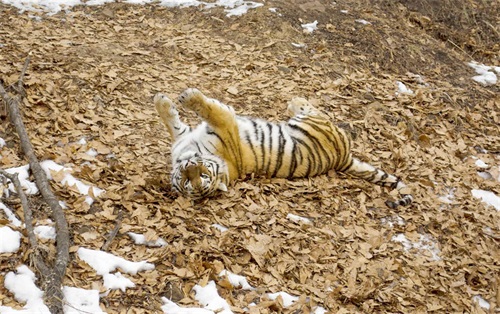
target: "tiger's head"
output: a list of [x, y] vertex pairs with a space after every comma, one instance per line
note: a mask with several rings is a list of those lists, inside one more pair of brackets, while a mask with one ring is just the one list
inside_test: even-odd
[[217, 191], [227, 191], [227, 186], [229, 179], [227, 166], [224, 160], [216, 156], [211, 155], [207, 156], [202, 156], [197, 153], [193, 155], [176, 160], [171, 178], [173, 188], [182, 195], [194, 199], [201, 199], [216, 194]]

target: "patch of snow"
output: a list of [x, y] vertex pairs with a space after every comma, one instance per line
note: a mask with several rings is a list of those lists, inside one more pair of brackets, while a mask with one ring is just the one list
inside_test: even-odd
[[475, 161], [475, 165], [480, 168], [487, 168], [489, 167], [485, 162], [480, 159], [478, 159]]
[[473, 302], [475, 302], [482, 308], [488, 310], [490, 309], [490, 304], [479, 295], [477, 295], [472, 298]]
[[436, 261], [442, 260], [441, 259], [440, 255], [440, 251], [435, 240], [429, 235], [420, 235], [419, 241], [414, 243], [407, 239], [403, 233], [398, 233], [400, 234], [395, 235], [391, 240], [395, 242], [398, 242], [402, 244], [405, 251], [410, 251], [408, 250], [414, 249], [421, 252], [426, 251], [431, 254], [431, 260]]
[[306, 45], [302, 43], [291, 43], [292, 45], [293, 46], [297, 48], [304, 48]]
[[[19, 181], [25, 192], [26, 193], [31, 195], [34, 194], [38, 193], [38, 189], [35, 183], [28, 180], [29, 176], [29, 172], [30, 166], [28, 165], [30, 164], [22, 166], [13, 168], [6, 169], [5, 171], [10, 174], [14, 174], [17, 173]], [[15, 188], [12, 182], [8, 186], [9, 190], [13, 192], [16, 192]]]
[[10, 291], [18, 302], [26, 303], [22, 311], [17, 311], [9, 307], [0, 306], [0, 312], [15, 313], [37, 313], [50, 314], [49, 310], [43, 302], [43, 291], [38, 288], [35, 284], [36, 278], [35, 274], [25, 265], [21, 265], [16, 270], [16, 272], [10, 272], [6, 274], [4, 282], [5, 288]]
[[137, 262], [131, 262], [124, 259], [103, 251], [87, 249], [85, 248], [79, 248], [77, 251], [78, 256], [95, 270], [98, 275], [104, 275], [109, 273], [119, 268], [126, 273], [135, 275], [140, 271], [150, 270], [154, 269], [154, 265], [145, 261]]
[[[63, 10], [67, 11], [74, 6], [81, 5], [95, 6], [113, 2], [120, 2], [115, 0], [91, 0], [87, 1], [75, 0], [0, 0], [2, 2], [6, 4], [11, 5], [17, 8], [22, 12], [26, 11], [45, 12], [49, 15], [55, 14]], [[158, 2], [159, 6], [172, 7], [180, 7], [182, 8], [203, 5], [207, 9], [215, 7], [223, 7], [228, 17], [233, 16], [239, 16], [248, 12], [248, 10], [257, 8], [263, 6], [263, 3], [251, 1], [237, 0], [218, 0], [214, 2], [209, 2], [193, 0], [162, 0]], [[124, 0], [125, 3], [144, 5], [145, 4], [156, 3], [154, 0]], [[32, 17], [38, 19], [40, 17]]]
[[226, 270], [222, 270], [219, 274], [220, 277], [226, 277], [233, 287], [238, 288], [240, 288], [244, 290], [254, 290], [254, 289], [248, 282], [245, 276], [237, 275]]
[[363, 19], [357, 19], [354, 21], [360, 24], [367, 25], [371, 25], [371, 22], [367, 21]]
[[[60, 182], [63, 186], [67, 186], [76, 188], [79, 193], [87, 196], [85, 201], [90, 205], [93, 203], [94, 197], [99, 197], [104, 191], [102, 189], [88, 185], [77, 179], [69, 173], [71, 169], [62, 166], [58, 164], [51, 160], [44, 160], [40, 164], [42, 168], [46, 173], [47, 177], [49, 180], [53, 179], [51, 171], [58, 173], [62, 172], [64, 175]], [[88, 195], [91, 194], [92, 196]]]
[[11, 228], [7, 226], [2, 226], [4, 227], [0, 227], [0, 253], [13, 253], [18, 251], [20, 247], [21, 233], [17, 231], [12, 230]]
[[125, 292], [127, 288], [131, 288], [135, 287], [135, 284], [129, 279], [123, 276], [120, 272], [117, 272], [112, 274], [110, 273], [104, 274], [103, 277], [104, 282], [103, 285], [106, 289], [114, 290], [119, 289], [123, 292]]
[[318, 306], [314, 308], [313, 314], [326, 314], [327, 312], [328, 311], [324, 308], [320, 306]]
[[164, 304], [161, 308], [165, 314], [214, 314], [214, 312], [206, 309], [200, 308], [182, 308], [170, 300], [164, 297], [162, 297], [162, 301]]
[[218, 224], [212, 224], [211, 226], [217, 229], [221, 232], [224, 232], [228, 231], [228, 228], [222, 225]]
[[347, 10], [340, 10], [340, 12], [344, 14], [348, 14], [349, 11]]
[[316, 19], [315, 21], [311, 23], [301, 24], [301, 26], [303, 29], [304, 33], [311, 33], [316, 30], [317, 30], [317, 26], [318, 22]]
[[63, 286], [64, 302], [64, 311], [66, 314], [73, 313], [83, 314], [88, 313], [94, 313], [99, 314], [106, 313], [101, 310], [99, 304], [99, 290], [89, 290], [73, 287]]
[[204, 306], [204, 308], [210, 310], [215, 311], [219, 314], [228, 314], [233, 313], [230, 308], [230, 305], [219, 295], [214, 281], [209, 281], [205, 287], [201, 287], [200, 285], [196, 285], [192, 288], [196, 292], [195, 298], [200, 304]]
[[280, 296], [282, 297], [284, 307], [288, 307], [290, 306], [299, 299], [299, 297], [291, 295], [285, 292], [279, 292], [275, 293], [268, 293], [267, 296], [269, 299], [274, 300]]
[[289, 213], [286, 218], [296, 223], [299, 223], [312, 224], [312, 221], [308, 218], [303, 217]]
[[440, 196], [439, 195], [438, 200], [442, 202], [443, 203], [447, 204], [451, 204], [453, 201], [454, 197], [454, 193], [456, 189], [457, 188], [449, 188], [446, 195]]
[[11, 209], [9, 209], [6, 205], [1, 202], [0, 203], [0, 209], [2, 209], [7, 217], [7, 218], [12, 225], [16, 227], [20, 227], [22, 224], [21, 222], [16, 216]]
[[87, 142], [85, 138], [86, 137], [82, 137], [77, 143], [77, 144], [82, 145], [88, 144], [87, 143]]
[[396, 217], [384, 217], [381, 219], [381, 223], [390, 227], [391, 228], [393, 228], [395, 224], [399, 226], [404, 226], [405, 224], [405, 223], [404, 219], [399, 216], [394, 216]]
[[498, 211], [500, 211], [500, 197], [490, 191], [481, 190], [473, 189], [471, 192], [474, 197], [483, 200], [481, 201], [492, 206]]
[[163, 247], [167, 245], [167, 243], [164, 239], [160, 238], [159, 238], [155, 241], [147, 241], [145, 236], [144, 235], [131, 232], [126, 233], [131, 237], [135, 244], [140, 245], [144, 245], [150, 247]]
[[411, 89], [407, 88], [405, 84], [399, 81], [396, 81], [398, 88], [398, 92], [395, 94], [404, 94], [413, 95], [414, 93]]
[[94, 149], [93, 148], [89, 149], [86, 153], [88, 155], [92, 157], [96, 157], [98, 154], [98, 152]]
[[486, 180], [492, 179], [493, 178], [491, 174], [488, 172], [484, 172], [478, 171], [477, 174], [482, 178]]
[[495, 85], [497, 82], [497, 77], [494, 72], [495, 70], [498, 74], [497, 67], [487, 66], [483, 64], [480, 64], [474, 61], [468, 63], [469, 67], [473, 68], [478, 75], [471, 78], [475, 81], [485, 86]]
[[2, 138], [0, 138], [0, 148], [1, 148], [6, 145], [6, 143], [4, 139]]
[[54, 227], [53, 226], [39, 225], [34, 228], [34, 232], [39, 238], [44, 239], [48, 239], [55, 240], [56, 236], [56, 231]]

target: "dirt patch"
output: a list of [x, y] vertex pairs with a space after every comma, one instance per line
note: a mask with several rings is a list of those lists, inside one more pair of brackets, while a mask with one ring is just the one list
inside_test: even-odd
[[[0, 74], [4, 84], [13, 84], [29, 51], [33, 59], [25, 80], [28, 97], [21, 110], [38, 155], [72, 167], [76, 176], [108, 192], [90, 208], [80, 194], [54, 183], [58, 196], [67, 203], [72, 235], [72, 258], [65, 284], [104, 291], [101, 278], [74, 254], [79, 247], [100, 249], [120, 210], [124, 213], [122, 228], [109, 251], [132, 260], [147, 260], [155, 264], [155, 271], [134, 275], [135, 289], [113, 291], [101, 299], [103, 307], [112, 313], [132, 308], [140, 312], [159, 311], [162, 295], [186, 306], [196, 306], [192, 286], [211, 279], [222, 282], [217, 276], [221, 267], [247, 277], [257, 291], [236, 290], [219, 283], [219, 293], [239, 312], [252, 301], [258, 303], [257, 313], [309, 312], [318, 304], [336, 313], [420, 312], [443, 311], [486, 313], [472, 299], [480, 294], [494, 310], [499, 303], [499, 213], [471, 196], [471, 189], [485, 189], [500, 195], [498, 181], [480, 178], [472, 156], [482, 159], [493, 173], [500, 163], [500, 118], [499, 85], [484, 88], [470, 79], [476, 73], [465, 64], [473, 57], [490, 65], [498, 65], [498, 45], [490, 28], [480, 17], [495, 27], [497, 4], [468, 2], [469, 12], [477, 12], [472, 37], [458, 36], [466, 28], [462, 17], [456, 25], [440, 17], [437, 4], [379, 2], [368, 5], [364, 1], [308, 2], [271, 1], [239, 18], [226, 18], [222, 10], [177, 9], [119, 4], [74, 8], [68, 13], [42, 17], [39, 21], [1, 4]], [[170, 143], [150, 101], [159, 90], [174, 98], [186, 87], [195, 87], [234, 106], [238, 113], [274, 120], [285, 119], [286, 102], [294, 96], [307, 97], [336, 121], [347, 123], [357, 135], [354, 154], [402, 177], [414, 191], [415, 205], [392, 212], [383, 205], [390, 191], [334, 174], [293, 181], [255, 178], [239, 181], [222, 197], [193, 203], [170, 192]], [[9, 144], [1, 150], [1, 168], [25, 165], [10, 124], [2, 122], [0, 133]], [[154, 249], [132, 244], [128, 231], [163, 237], [170, 245]], [[267, 302], [264, 292], [284, 291], [301, 297], [294, 305], [285, 309], [279, 301]], [[22, 250], [16, 255], [2, 255], [1, 272], [13, 270], [19, 261], [28, 262]], [[2, 284], [0, 302], [5, 305], [17, 304]], [[318, 31], [305, 35], [300, 24], [318, 21]], [[290, 213], [309, 218], [313, 224], [297, 224], [286, 217]], [[397, 94], [396, 80], [404, 83], [415, 92], [411, 95]], [[401, 233], [414, 245], [409, 247], [396, 240]], [[451, 43], [435, 34], [445, 28]], [[91, 159], [85, 152], [92, 147], [100, 153]], [[197, 121], [192, 113], [181, 112], [192, 124]], [[216, 223], [230, 228], [224, 233], [211, 226]], [[265, 238], [261, 251], [253, 248]], [[437, 248], [438, 258], [426, 245]], [[13, 203], [18, 216], [22, 210]], [[85, 137], [86, 145], [76, 143]], [[451, 195], [448, 202], [439, 198]]]

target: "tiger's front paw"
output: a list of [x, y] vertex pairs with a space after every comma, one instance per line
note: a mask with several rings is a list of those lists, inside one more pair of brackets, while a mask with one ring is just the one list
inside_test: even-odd
[[185, 107], [186, 108], [192, 110], [196, 112], [198, 111], [205, 101], [205, 96], [198, 89], [194, 88], [189, 88], [179, 95], [178, 99], [179, 103]]
[[176, 111], [174, 103], [168, 97], [161, 93], [157, 93], [154, 97], [153, 101], [156, 109], [159, 115], [164, 118], [170, 117], [175, 115]]

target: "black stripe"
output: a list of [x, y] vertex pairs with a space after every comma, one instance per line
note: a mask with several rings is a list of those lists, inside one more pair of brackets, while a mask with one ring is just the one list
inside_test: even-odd
[[290, 179], [292, 178], [296, 168], [297, 168], [297, 155], [296, 150], [297, 148], [295, 139], [292, 137], [291, 136], [292, 145], [293, 143], [291, 155], [290, 167], [288, 175], [289, 180]]
[[256, 167], [258, 166], [258, 157], [253, 144], [252, 143], [250, 136], [250, 134], [247, 134], [245, 138], [254, 156], [254, 159]]
[[[291, 138], [294, 138], [296, 142], [307, 149], [308, 153], [307, 159], [308, 161], [310, 160], [309, 156], [312, 156], [310, 157], [315, 158], [313, 151], [313, 149], [301, 139], [293, 137]], [[302, 152], [299, 148], [299, 155], [301, 158], [300, 162], [297, 166], [296, 168], [298, 168], [302, 163], [303, 165], [303, 159]], [[310, 164], [309, 162], [308, 169], [309, 171], [310, 165]], [[293, 174], [295, 174], [295, 169]], [[308, 172], [309, 174], [311, 173], [309, 172]]]
[[[306, 139], [309, 139], [312, 143], [314, 145], [315, 151], [317, 151], [318, 158], [317, 163], [316, 172], [318, 172], [314, 174], [319, 174], [323, 172], [324, 172], [323, 163], [321, 156], [319, 152], [321, 150], [327, 157], [329, 163], [331, 162], [327, 152], [323, 146], [319, 142], [316, 137], [312, 136], [308, 131], [296, 125], [290, 125], [291, 128], [295, 130], [304, 134]], [[316, 161], [316, 155], [311, 150], [311, 154], [313, 158], [313, 162]]]
[[272, 124], [268, 123], [266, 123], [267, 128], [269, 132], [269, 157], [267, 163], [266, 162], [265, 174], [268, 175], [270, 166], [272, 162], [273, 154], [273, 128]]
[[276, 177], [277, 174], [281, 167], [283, 162], [284, 152], [286, 144], [286, 140], [284, 136], [282, 128], [283, 127], [280, 123], [279, 128], [278, 147], [277, 158], [275, 168], [272, 177]]

